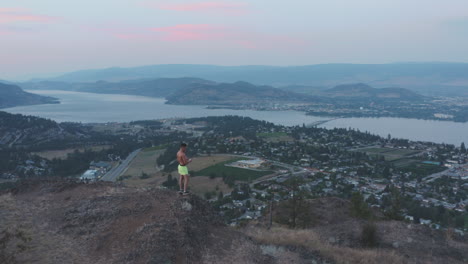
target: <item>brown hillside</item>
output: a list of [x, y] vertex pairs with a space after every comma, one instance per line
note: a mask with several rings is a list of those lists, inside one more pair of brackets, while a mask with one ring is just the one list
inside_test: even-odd
[[[223, 225], [206, 202], [194, 196], [182, 198], [172, 191], [152, 189], [148, 190], [127, 188], [101, 183], [87, 185], [74, 183], [51, 183], [30, 186], [19, 190], [17, 194], [4, 194], [0, 196], [0, 214], [1, 230], [21, 230], [32, 240], [26, 243], [27, 249], [23, 252], [17, 252], [16, 258], [19, 263], [269, 263], [268, 258], [262, 254], [260, 248], [242, 234]], [[9, 252], [15, 251], [10, 244]]]
[[[461, 237], [450, 231], [435, 230], [423, 225], [408, 223], [401, 221], [393, 221], [383, 220], [382, 215], [378, 215], [375, 222], [378, 245], [373, 248], [366, 248], [362, 242], [362, 233], [363, 227], [368, 221], [353, 217], [350, 213], [350, 202], [339, 198], [330, 197], [307, 200], [308, 208], [311, 212], [313, 225], [306, 229], [290, 229], [274, 222], [273, 229], [266, 230], [269, 218], [265, 217], [258, 222], [249, 224], [244, 232], [259, 243], [273, 245], [280, 247], [289, 247], [293, 246], [311, 252], [338, 263], [415, 263], [419, 264], [434, 263], [468, 263], [468, 242], [466, 237]], [[279, 212], [274, 210], [274, 214]]]

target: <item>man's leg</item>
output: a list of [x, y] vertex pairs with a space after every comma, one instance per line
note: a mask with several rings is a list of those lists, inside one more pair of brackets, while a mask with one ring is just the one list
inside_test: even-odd
[[180, 173], [179, 182], [180, 190], [181, 192], [184, 188], [184, 175], [181, 175]]
[[189, 175], [184, 175], [184, 192], [188, 191], [187, 190], [187, 188], [189, 181]]

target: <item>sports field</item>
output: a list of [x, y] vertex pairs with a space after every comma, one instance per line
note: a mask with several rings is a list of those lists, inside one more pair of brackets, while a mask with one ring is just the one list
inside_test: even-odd
[[417, 150], [405, 149], [383, 148], [363, 148], [365, 149], [361, 149], [358, 151], [365, 152], [370, 154], [372, 153], [386, 155], [402, 156], [406, 156], [414, 154], [421, 152]]
[[369, 148], [364, 148], [355, 151], [364, 152], [371, 156], [382, 156], [386, 159], [384, 160], [393, 162], [396, 167], [407, 167], [419, 161], [411, 157], [411, 155], [417, 154], [421, 151], [416, 150], [406, 149], [389, 148], [383, 147], [371, 147]]
[[249, 181], [254, 180], [263, 176], [274, 173], [271, 171], [267, 171], [253, 170], [234, 167], [226, 166], [224, 165], [239, 160], [243, 158], [235, 158], [222, 162], [221, 162], [203, 169], [204, 170], [196, 171], [195, 174], [197, 176], [209, 176], [213, 178], [229, 176], [229, 177], [233, 177], [237, 181]]

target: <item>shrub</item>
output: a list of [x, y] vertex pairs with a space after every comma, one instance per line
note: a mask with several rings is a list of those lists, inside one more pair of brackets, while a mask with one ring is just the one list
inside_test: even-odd
[[372, 222], [367, 222], [367, 223], [363, 225], [362, 229], [361, 238], [361, 242], [364, 247], [376, 247], [378, 244], [377, 228], [375, 224]]
[[146, 179], [151, 178], [149, 177], [151, 176], [146, 173], [142, 172], [141, 176], [140, 174], [140, 179]]
[[29, 247], [28, 243], [31, 239], [26, 233], [20, 230], [4, 230], [0, 232], [0, 261], [3, 263], [17, 263], [16, 256], [20, 253], [28, 249]]
[[127, 175], [121, 175], [123, 176], [119, 176], [117, 179], [117, 181], [122, 181], [128, 179], [129, 179], [133, 176]]

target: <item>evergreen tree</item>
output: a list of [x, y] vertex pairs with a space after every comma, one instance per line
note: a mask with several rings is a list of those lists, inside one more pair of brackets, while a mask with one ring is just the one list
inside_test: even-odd
[[351, 213], [353, 216], [365, 219], [369, 219], [372, 215], [368, 205], [367, 204], [364, 200], [363, 196], [360, 192], [356, 192], [352, 194], [351, 201]]
[[403, 218], [401, 214], [402, 201], [402, 197], [399, 191], [396, 187], [392, 186], [388, 189], [390, 189], [389, 202], [390, 203], [389, 207], [386, 212], [387, 217], [391, 219], [398, 220], [402, 220]]
[[279, 223], [287, 225], [291, 228], [305, 228], [309, 227], [313, 225], [313, 216], [309, 205], [306, 199], [306, 194], [303, 190], [302, 192], [299, 187], [303, 180], [297, 177], [293, 177], [285, 184], [287, 184], [292, 194], [292, 197], [286, 201], [281, 202], [278, 207], [275, 213], [274, 220]]

